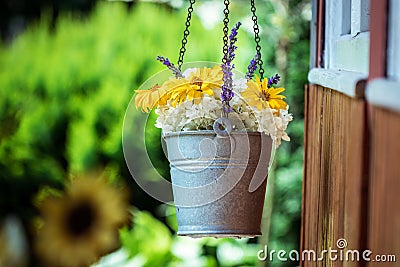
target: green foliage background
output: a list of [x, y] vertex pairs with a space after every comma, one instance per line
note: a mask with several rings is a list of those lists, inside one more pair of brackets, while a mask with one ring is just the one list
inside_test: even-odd
[[[154, 60], [159, 53], [172, 59], [177, 56], [185, 18], [185, 10], [176, 10], [164, 5], [140, 3], [127, 8], [125, 4], [117, 2], [101, 2], [87, 18], [75, 13], [65, 13], [60, 16], [54, 28], [51, 27], [51, 12], [43, 16], [10, 44], [1, 44], [0, 49], [0, 219], [9, 214], [18, 214], [27, 225], [36, 211], [32, 200], [40, 189], [46, 186], [61, 188], [70, 174], [102, 167], [114, 180], [124, 180], [131, 188], [132, 204], [140, 210], [146, 210], [150, 212], [136, 211], [135, 227], [131, 230], [122, 230], [121, 235], [128, 256], [125, 260], [141, 259], [137, 266], [252, 266], [265, 264], [257, 263], [256, 252], [265, 244], [245, 241], [203, 239], [199, 241], [192, 241], [174, 236], [171, 232], [176, 226], [173, 208], [162, 205], [144, 193], [131, 178], [123, 157], [121, 142], [121, 133], [125, 110], [133, 95], [133, 91], [150, 76], [165, 68]], [[267, 29], [280, 29], [280, 31], [264, 31], [262, 37], [264, 57], [269, 76], [278, 71], [282, 74], [288, 100], [295, 118], [288, 130], [293, 142], [281, 146], [277, 155], [276, 168], [268, 186], [273, 188], [271, 201], [272, 215], [267, 219], [270, 223], [268, 245], [273, 249], [298, 249], [301, 202], [303, 115], [303, 88], [308, 68], [308, 22], [299, 15], [300, 9], [308, 1], [267, 1], [260, 9], [265, 8], [267, 13], [260, 17], [260, 23]], [[221, 29], [220, 24], [212, 30], [205, 30], [197, 16], [193, 16], [186, 61], [210, 61], [219, 62], [221, 57]], [[252, 36], [244, 31], [239, 33], [238, 53], [235, 65], [243, 71], [254, 53]], [[156, 162], [160, 172], [166, 175], [169, 169], [160, 146], [151, 140], [159, 140], [159, 131], [154, 128], [148, 132], [150, 157]], [[192, 258], [180, 255], [173, 249], [180, 245], [191, 246], [196, 253]], [[235, 22], [243, 15], [244, 2], [239, 1], [232, 10], [239, 18], [230, 20]], [[278, 10], [275, 2], [286, 2], [287, 14], [276, 14]], [[277, 24], [270, 14], [284, 16], [288, 20]], [[298, 263], [284, 263], [273, 261], [269, 266], [294, 266]], [[285, 62], [279, 62], [280, 54], [276, 51], [281, 51], [287, 57]], [[239, 251], [243, 257], [232, 260]], [[125, 266], [122, 260], [119, 266]]]

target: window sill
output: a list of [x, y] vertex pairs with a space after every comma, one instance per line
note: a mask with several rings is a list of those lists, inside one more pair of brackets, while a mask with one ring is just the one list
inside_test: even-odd
[[308, 79], [310, 83], [320, 85], [337, 91], [354, 98], [360, 98], [364, 97], [367, 75], [362, 73], [349, 71], [328, 69], [318, 68], [314, 68], [309, 71], [308, 75]]
[[387, 79], [379, 78], [380, 79], [375, 79], [368, 83], [366, 91], [366, 98], [369, 103], [373, 105], [389, 109], [400, 113], [400, 82], [392, 81]]

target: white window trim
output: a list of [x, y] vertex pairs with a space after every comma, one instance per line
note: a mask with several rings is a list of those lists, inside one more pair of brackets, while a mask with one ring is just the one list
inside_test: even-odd
[[367, 1], [359, 0], [326, 0], [326, 12], [325, 53], [325, 68], [339, 70], [343, 70], [368, 74], [369, 68], [369, 40], [368, 23], [368, 17], [362, 15], [367, 13], [368, 7], [365, 7]]
[[400, 44], [400, 29], [398, 21], [398, 16], [400, 13], [400, 0], [391, 0], [389, 3], [390, 11], [389, 15], [388, 36], [388, 49], [387, 53], [388, 71], [388, 78], [392, 80], [400, 81], [400, 50], [399, 52]]
[[315, 68], [310, 70], [308, 77], [310, 83], [321, 85], [341, 92], [352, 97], [359, 97], [364, 95], [363, 89], [369, 70], [369, 44], [370, 36], [368, 30], [368, 17], [360, 15], [368, 13], [368, 7], [366, 1], [358, 0], [326, 0], [325, 13], [326, 11], [325, 31], [324, 68]]

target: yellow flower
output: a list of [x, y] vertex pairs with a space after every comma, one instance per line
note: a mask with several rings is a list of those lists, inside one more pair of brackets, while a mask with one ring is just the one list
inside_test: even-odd
[[98, 260], [100, 256], [104, 255], [118, 248], [119, 244], [118, 228], [127, 222], [128, 218], [128, 203], [125, 194], [116, 189], [111, 187], [102, 179], [86, 177], [74, 179], [68, 187], [64, 196], [57, 198], [47, 198], [41, 207], [43, 219], [43, 227], [39, 230], [36, 242], [36, 249], [39, 256], [50, 266], [59, 266], [72, 267], [87, 266]]
[[161, 87], [158, 84], [147, 90], [136, 90], [137, 94], [135, 98], [135, 102], [136, 108], [137, 108], [141, 107], [143, 112], [148, 112], [152, 109], [157, 106], [164, 105], [166, 105], [167, 97], [165, 88]]
[[162, 86], [156, 85], [148, 90], [136, 90], [137, 94], [135, 98], [135, 102], [136, 108], [142, 108], [143, 112], [148, 112], [155, 107], [166, 105], [169, 100], [171, 105], [175, 107], [183, 102], [187, 99], [197, 104], [199, 103], [205, 94], [212, 96], [215, 94], [214, 90], [220, 89], [223, 83], [222, 79], [223, 74], [220, 66], [216, 66], [212, 68], [205, 67], [197, 69], [186, 78], [172, 78], [165, 82]]
[[171, 105], [175, 107], [175, 106], [180, 104], [186, 100], [192, 101], [196, 104], [200, 103], [205, 94], [212, 96], [214, 95], [214, 90], [220, 89], [223, 83], [222, 79], [223, 75], [222, 71], [220, 66], [216, 66], [212, 68], [205, 67], [197, 69], [186, 78], [173, 78], [167, 81], [163, 85], [167, 91], [166, 90], [167, 99], [171, 101]]
[[223, 77], [223, 73], [221, 68], [218, 64], [218, 66], [214, 66], [213, 68], [204, 67], [203, 69], [200, 68], [196, 69], [196, 72], [191, 74], [188, 79], [191, 80], [196, 80], [196, 78], [203, 82], [202, 87], [208, 87], [212, 89], [215, 88], [221, 88], [221, 87], [223, 83], [222, 79]]
[[275, 109], [279, 111], [281, 109], [286, 109], [287, 103], [283, 99], [287, 97], [279, 94], [285, 90], [284, 88], [276, 88], [272, 87], [268, 88], [268, 79], [264, 78], [262, 82], [256, 74], [256, 81], [250, 80], [247, 83], [247, 87], [241, 95], [247, 100], [249, 105], [255, 107], [260, 110], [267, 108]]

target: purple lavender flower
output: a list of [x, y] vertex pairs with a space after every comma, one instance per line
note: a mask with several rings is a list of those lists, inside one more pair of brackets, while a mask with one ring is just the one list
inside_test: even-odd
[[183, 76], [179, 68], [177, 68], [174, 64], [170, 62], [168, 58], [164, 58], [163, 56], [157, 56], [157, 58], [155, 58], [166, 66], [172, 71], [176, 78], [182, 78]]
[[261, 53], [257, 52], [253, 59], [250, 62], [248, 66], [248, 70], [245, 76], [247, 80], [251, 80], [254, 76], [254, 74], [257, 68], [257, 64], [259, 59], [260, 59], [260, 54]]
[[232, 109], [230, 106], [229, 101], [233, 98], [234, 94], [232, 90], [233, 86], [232, 75], [232, 69], [235, 67], [229, 62], [227, 62], [222, 64], [223, 77], [223, 81], [224, 83], [221, 89], [222, 89], [221, 95], [221, 99], [223, 103], [223, 109], [226, 114], [232, 111]]
[[224, 57], [225, 62], [221, 66], [223, 73], [223, 81], [224, 83], [222, 87], [221, 98], [223, 105], [223, 110], [225, 114], [227, 114], [232, 111], [232, 107], [230, 105], [229, 101], [233, 98], [234, 94], [232, 90], [233, 89], [232, 72], [234, 65], [231, 63], [235, 57], [235, 53], [234, 53], [237, 48], [235, 44], [237, 40], [237, 36], [238, 30], [241, 25], [239, 21], [231, 31], [229, 38], [229, 44], [228, 49]]
[[237, 40], [238, 29], [240, 28], [241, 24], [241, 22], [239, 22], [231, 29], [231, 33], [229, 37], [229, 42], [228, 51], [226, 55], [224, 55], [227, 61], [233, 61], [234, 57], [235, 57], [235, 53], [234, 53], [237, 48], [237, 47], [235, 44]]
[[275, 84], [277, 84], [280, 80], [280, 76], [278, 74], [274, 74], [276, 75], [270, 77], [269, 79], [268, 77], [268, 88]]

